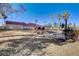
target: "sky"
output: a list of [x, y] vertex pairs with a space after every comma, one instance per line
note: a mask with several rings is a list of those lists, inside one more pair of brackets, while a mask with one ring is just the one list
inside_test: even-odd
[[[67, 11], [69, 14], [68, 23], [74, 23], [79, 24], [79, 4], [77, 3], [21, 3], [26, 10], [23, 12], [19, 12], [6, 15], [9, 17], [5, 20], [13, 21], [22, 22], [30, 23], [28, 22], [33, 22], [34, 24], [35, 20], [36, 19], [37, 19], [37, 23], [40, 24], [44, 24], [42, 25], [47, 24], [59, 23], [58, 22], [58, 18], [57, 17], [60, 13], [63, 17], [64, 11]], [[16, 8], [18, 10], [20, 6], [19, 7], [19, 3], [14, 3], [16, 4], [12, 4], [14, 8]], [[62, 16], [61, 21], [61, 23], [64, 23], [64, 20]], [[3, 22], [3, 18], [1, 21], [0, 19], [0, 24], [4, 23]]]

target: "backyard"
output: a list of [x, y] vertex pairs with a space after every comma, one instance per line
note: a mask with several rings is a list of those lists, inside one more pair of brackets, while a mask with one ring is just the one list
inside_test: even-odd
[[77, 55], [75, 56], [79, 55], [79, 42], [78, 41], [71, 43], [66, 43], [62, 45], [58, 45], [53, 43], [51, 40], [45, 38], [44, 39], [42, 35], [38, 35], [32, 31], [2, 31], [4, 32], [0, 32], [0, 55], [3, 56], [30, 56], [28, 55], [32, 56], [30, 55], [37, 56], [35, 55], [40, 56], [58, 56], [61, 55], [59, 56], [67, 55], [65, 56]]

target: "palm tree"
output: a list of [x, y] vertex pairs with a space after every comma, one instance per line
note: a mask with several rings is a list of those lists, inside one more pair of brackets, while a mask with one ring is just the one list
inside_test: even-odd
[[63, 17], [65, 21], [65, 30], [67, 30], [67, 21], [69, 17], [68, 11], [67, 13], [65, 10]]
[[68, 11], [67, 13], [65, 10], [63, 17], [65, 21], [65, 38], [67, 41], [67, 27], [68, 29], [67, 25], [67, 21], [69, 17]]

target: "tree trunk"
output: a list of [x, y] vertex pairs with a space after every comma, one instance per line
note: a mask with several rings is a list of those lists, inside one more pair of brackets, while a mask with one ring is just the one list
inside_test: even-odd
[[67, 41], [67, 19], [65, 19], [65, 38]]

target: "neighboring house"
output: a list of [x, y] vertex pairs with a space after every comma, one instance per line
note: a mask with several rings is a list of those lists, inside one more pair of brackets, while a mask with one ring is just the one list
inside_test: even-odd
[[34, 29], [39, 26], [40, 25], [38, 25], [34, 23], [29, 23], [25, 25], [28, 26], [29, 29]]
[[20, 22], [10, 21], [6, 21], [6, 28], [9, 29], [27, 29], [31, 30], [36, 28], [37, 26], [41, 26], [34, 23], [28, 23]]
[[74, 29], [75, 30], [79, 30], [79, 25], [76, 25]]
[[6, 28], [9, 29], [24, 29], [24, 27], [26, 24], [22, 22], [18, 22], [10, 21], [6, 21]]

